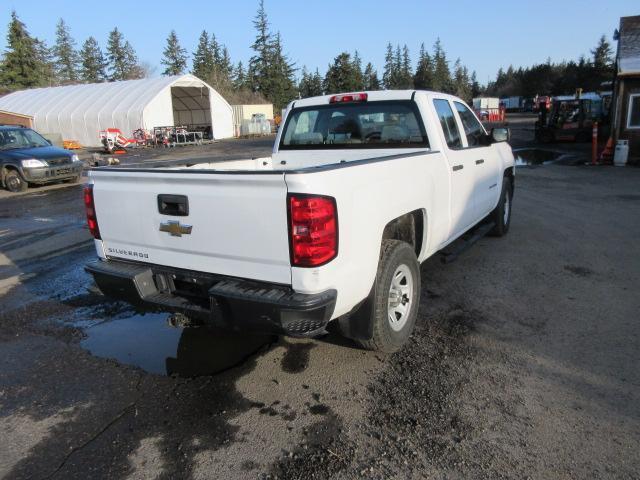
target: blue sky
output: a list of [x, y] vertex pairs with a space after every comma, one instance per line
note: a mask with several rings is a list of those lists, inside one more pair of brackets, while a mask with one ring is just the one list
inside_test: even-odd
[[[603, 33], [610, 39], [622, 16], [640, 14], [640, 3], [636, 0], [579, 1], [575, 0], [499, 1], [489, 2], [467, 1], [396, 0], [392, 2], [327, 0], [307, 2], [303, 0], [264, 0], [272, 29], [281, 31], [286, 52], [298, 66], [306, 65], [311, 69], [320, 68], [321, 74], [340, 51], [359, 51], [365, 62], [372, 61], [381, 75], [385, 46], [388, 41], [408, 45], [415, 63], [420, 44], [424, 42], [429, 48], [439, 36], [452, 63], [458, 57], [472, 70], [476, 70], [481, 84], [494, 77], [499, 67], [528, 65], [547, 60], [575, 59], [581, 54], [587, 54]], [[228, 47], [233, 61], [247, 61], [251, 55], [250, 45], [255, 37], [252, 23], [258, 0], [211, 0], [168, 2], [159, 0], [142, 2], [111, 0], [101, 2], [72, 0], [0, 0], [0, 46], [5, 49], [6, 27], [13, 8], [32, 34], [52, 43], [55, 36], [55, 25], [59, 16], [64, 18], [79, 46], [89, 34], [95, 36], [104, 50], [108, 33], [116, 25], [133, 45], [140, 59], [156, 67], [156, 74], [161, 73], [160, 61], [167, 34], [174, 28], [184, 48], [193, 53], [202, 28], [214, 33]]]

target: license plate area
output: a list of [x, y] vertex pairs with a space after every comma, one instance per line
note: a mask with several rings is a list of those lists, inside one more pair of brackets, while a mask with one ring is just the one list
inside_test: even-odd
[[205, 308], [210, 308], [209, 290], [216, 282], [214, 279], [191, 275], [175, 273], [160, 272], [154, 274], [154, 281], [159, 292], [169, 294], [187, 299], [191, 302]]

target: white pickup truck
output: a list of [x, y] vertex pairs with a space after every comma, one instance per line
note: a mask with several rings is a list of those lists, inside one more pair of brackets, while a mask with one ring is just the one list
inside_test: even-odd
[[420, 264], [480, 222], [491, 222], [494, 235], [504, 235], [509, 229], [515, 170], [508, 129], [496, 128], [489, 135], [468, 106], [457, 97], [427, 91], [374, 91], [307, 98], [290, 103], [270, 158], [208, 162], [173, 168], [136, 168], [104, 167], [91, 170], [84, 195], [89, 226], [100, 259], [86, 266], [103, 292], [114, 297], [198, 316], [238, 331], [268, 331], [293, 336], [314, 336], [324, 333], [328, 322], [337, 321], [341, 331], [367, 348], [391, 351], [399, 349], [414, 329], [420, 296]]

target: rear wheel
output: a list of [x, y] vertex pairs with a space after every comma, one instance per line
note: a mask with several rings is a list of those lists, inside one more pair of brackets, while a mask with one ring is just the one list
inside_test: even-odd
[[28, 188], [28, 182], [24, 181], [18, 172], [14, 170], [10, 170], [5, 176], [5, 185], [8, 190], [12, 192], [25, 192]]
[[420, 292], [420, 274], [419, 265], [414, 250], [409, 244], [396, 240], [383, 240], [379, 265], [376, 280], [374, 303], [370, 319], [373, 335], [369, 340], [358, 340], [364, 348], [391, 353], [400, 349], [408, 339], [414, 328], [417, 316]]
[[494, 222], [494, 226], [490, 233], [492, 236], [503, 236], [507, 234], [509, 229], [512, 209], [513, 190], [511, 180], [504, 176], [503, 181], [501, 195], [498, 204], [494, 210], [490, 215], [490, 219]]

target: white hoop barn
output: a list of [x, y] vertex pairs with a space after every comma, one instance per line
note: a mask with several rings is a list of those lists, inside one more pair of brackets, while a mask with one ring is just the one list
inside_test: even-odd
[[214, 139], [233, 137], [233, 119], [232, 108], [221, 95], [205, 82], [192, 75], [180, 75], [115, 82], [84, 84], [24, 90], [15, 92], [0, 98], [0, 109], [31, 116], [33, 120], [33, 128], [41, 133], [62, 135], [64, 140], [76, 140], [85, 146], [100, 146], [99, 131], [108, 128], [119, 128], [127, 138], [138, 128], [150, 130], [158, 126], [196, 125], [201, 128], [210, 126]]

